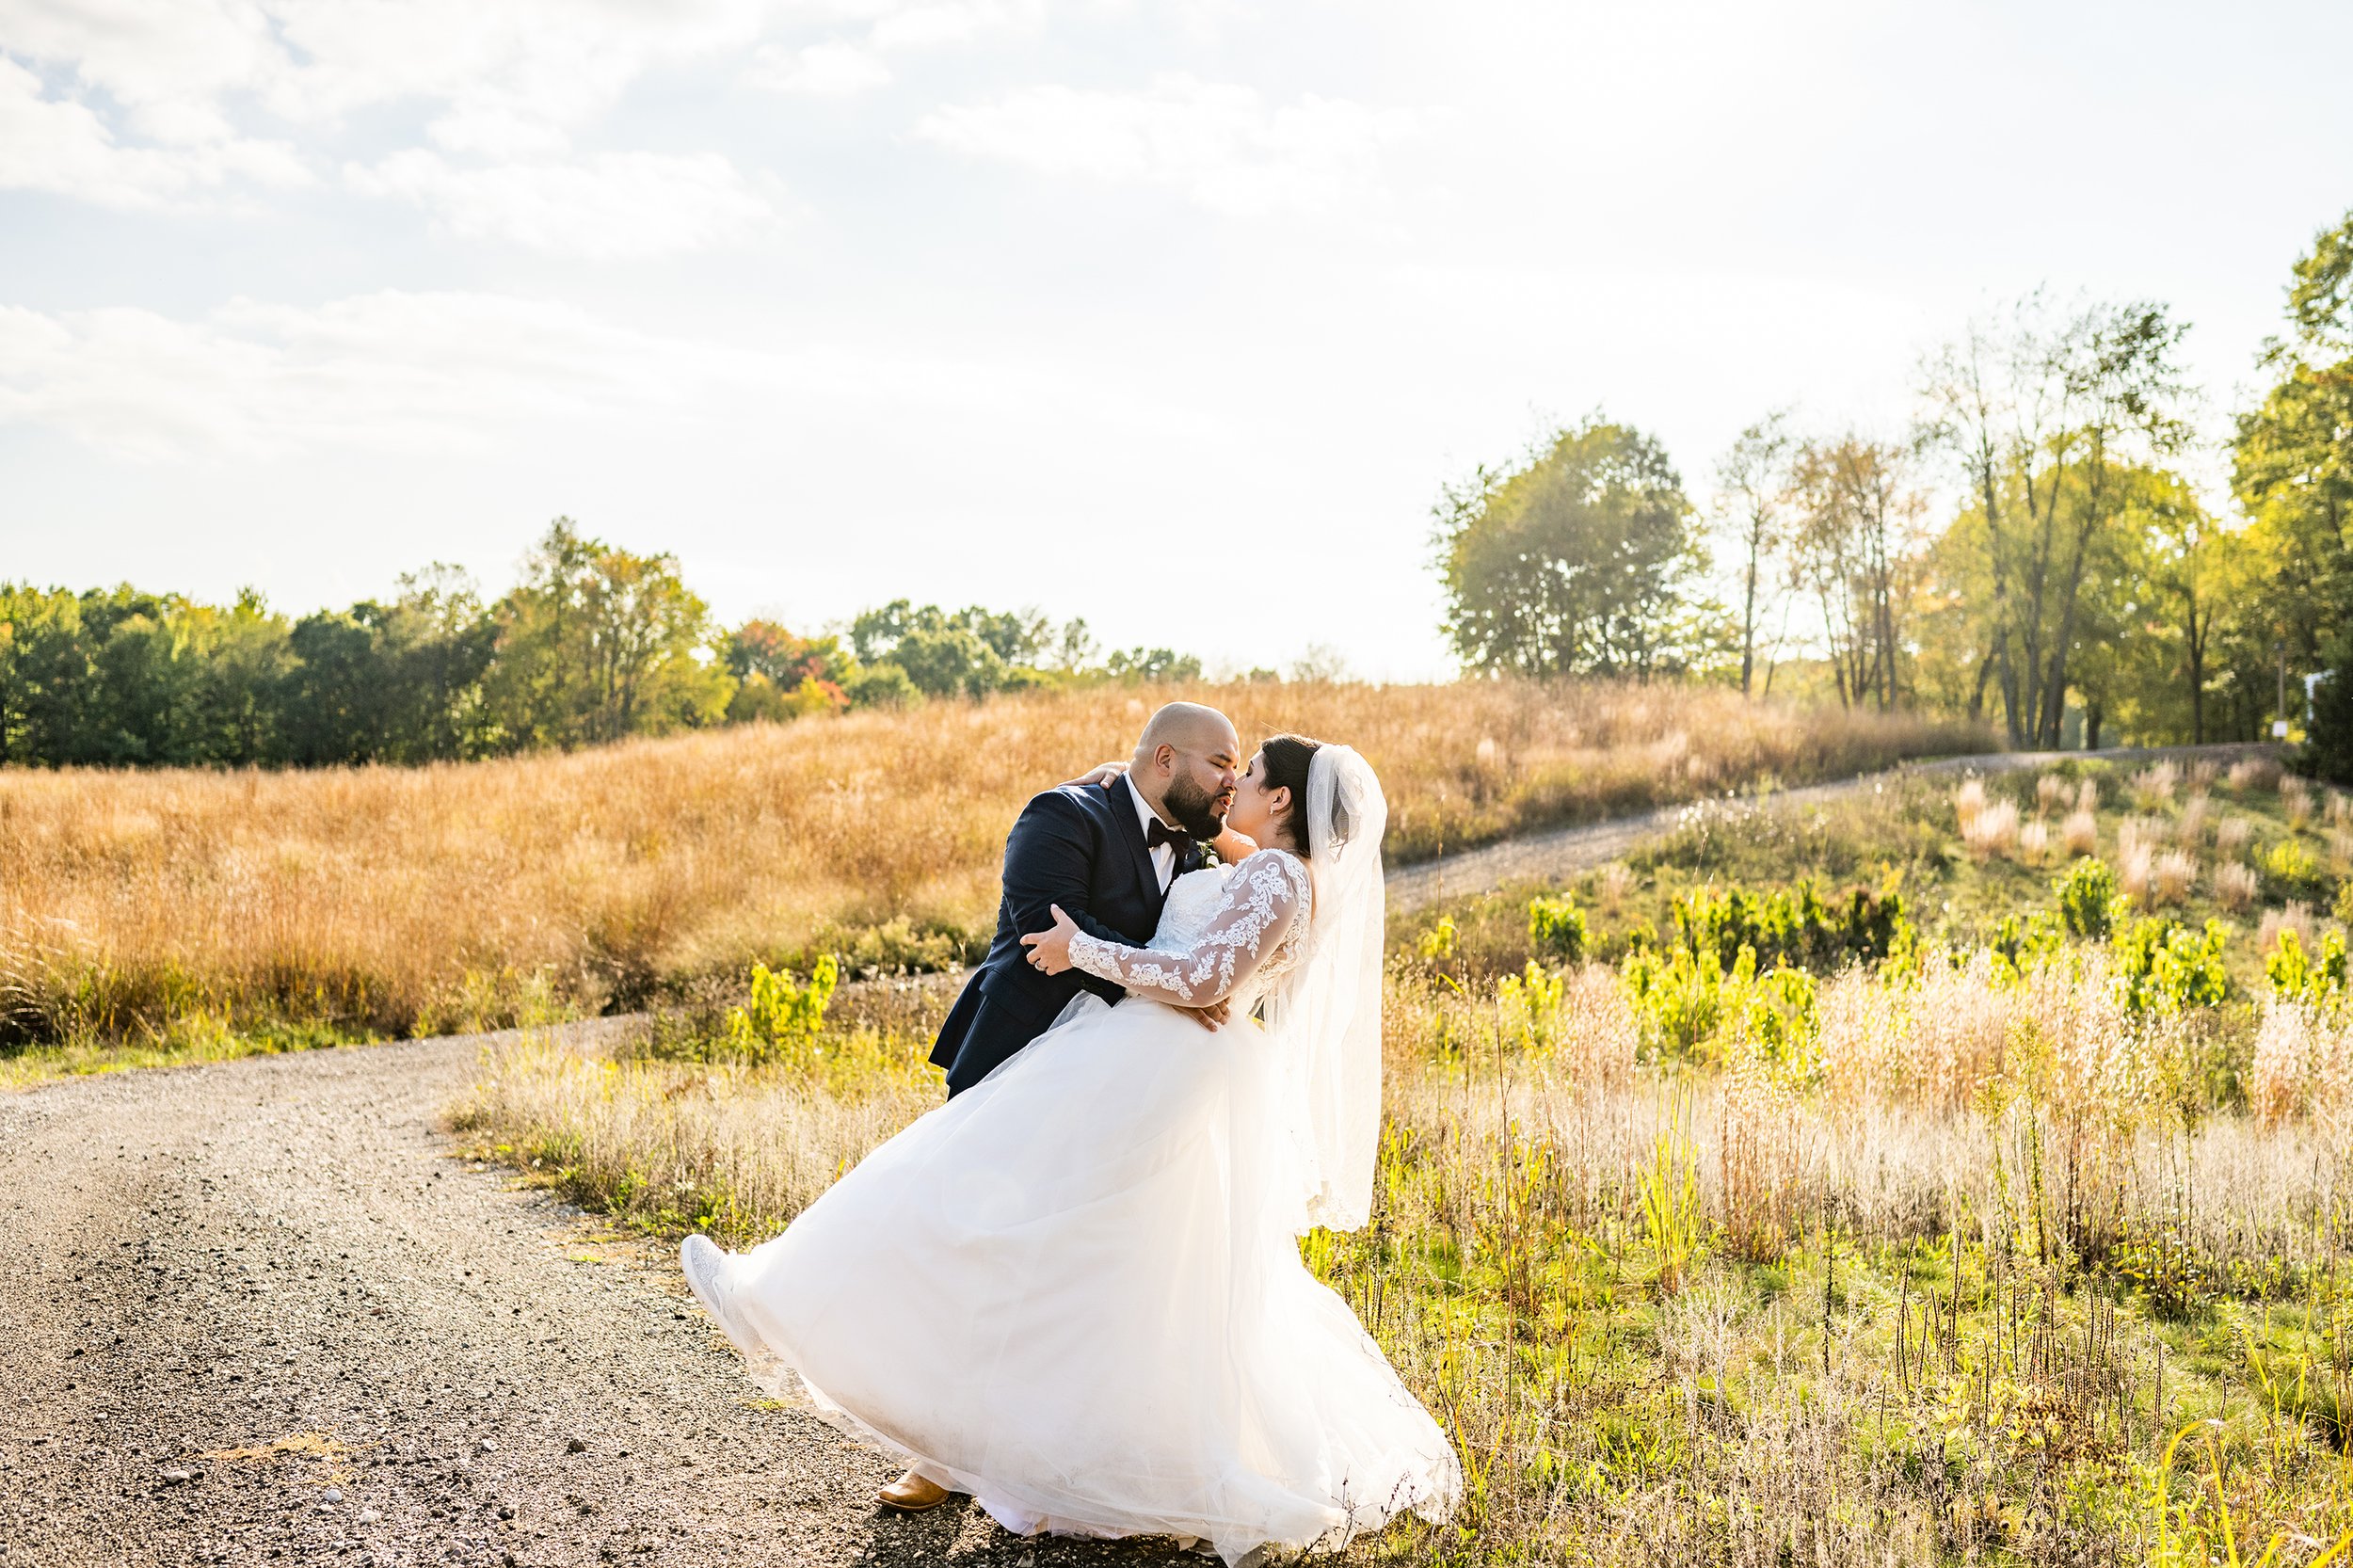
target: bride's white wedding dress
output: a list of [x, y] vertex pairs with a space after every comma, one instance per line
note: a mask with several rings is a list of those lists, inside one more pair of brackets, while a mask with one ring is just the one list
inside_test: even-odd
[[[1151, 951], [1074, 939], [1073, 963], [1129, 987], [1115, 1008], [1089, 996], [993, 1074], [880, 1146], [771, 1241], [723, 1263], [721, 1317], [772, 1388], [798, 1382], [820, 1409], [938, 1483], [971, 1495], [1009, 1529], [1103, 1535], [1165, 1534], [1207, 1540], [1231, 1564], [1260, 1545], [1333, 1545], [1410, 1509], [1442, 1517], [1461, 1491], [1456, 1454], [1341, 1300], [1302, 1267], [1295, 1238], [1310, 1222], [1350, 1209], [1331, 1201], [1332, 1115], [1308, 1107], [1319, 1064], [1295, 1001], [1324, 957], [1312, 938], [1322, 885], [1299, 857], [1274, 850], [1176, 880]], [[1199, 1003], [1220, 994], [1232, 1003], [1232, 1022], [1213, 1032], [1154, 996]], [[1369, 1149], [1347, 1179], [1369, 1197]]]

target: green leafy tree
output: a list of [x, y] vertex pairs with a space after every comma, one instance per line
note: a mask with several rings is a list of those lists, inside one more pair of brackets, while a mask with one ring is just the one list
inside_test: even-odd
[[721, 660], [738, 680], [760, 675], [783, 690], [793, 689], [806, 678], [840, 683], [855, 668], [856, 661], [836, 636], [803, 638], [770, 620], [755, 618], [729, 632], [721, 643]]
[[90, 671], [80, 597], [63, 590], [35, 588], [29, 584], [0, 584], [0, 760], [15, 763], [53, 763], [68, 760], [78, 740], [78, 695]]
[[684, 586], [672, 555], [634, 555], [581, 534], [568, 519], [557, 519], [529, 559], [524, 581], [497, 606], [498, 640], [488, 685], [489, 705], [509, 744], [581, 744], [719, 722], [734, 684], [725, 666], [709, 656], [710, 626], [707, 605]]
[[921, 703], [924, 695], [898, 664], [887, 661], [863, 666], [855, 673], [844, 688], [853, 707], [900, 709]]
[[856, 659], [867, 664], [888, 662], [901, 669], [918, 691], [928, 696], [974, 696], [1035, 683], [1037, 664], [1049, 656], [1065, 660], [1093, 645], [1082, 622], [1069, 623], [1057, 632], [1045, 616], [1034, 612], [994, 612], [976, 605], [950, 613], [936, 605], [917, 606], [902, 599], [859, 616], [851, 625], [850, 637]]
[[[1777, 566], [1790, 540], [1791, 459], [1798, 448], [1784, 410], [1777, 410], [1744, 430], [1717, 465], [1717, 490], [1720, 522], [1740, 563], [1740, 687], [1745, 696], [1753, 692], [1762, 622], [1771, 616], [1777, 598]], [[1776, 659], [1769, 654], [1764, 688], [1769, 695]]]
[[2012, 744], [2059, 745], [2076, 656], [2090, 609], [2085, 591], [2120, 520], [2125, 472], [2170, 455], [2187, 440], [2188, 428], [2176, 411], [2185, 392], [2176, 356], [2185, 331], [2160, 304], [2093, 305], [2054, 322], [2038, 296], [2020, 302], [2006, 328], [1977, 324], [1930, 363], [1926, 390], [1935, 411], [1925, 439], [1954, 460], [1979, 519], [1971, 537], [1983, 556], [1978, 572], [1986, 632], [1981, 679], [1995, 684]]
[[[2265, 712], [2277, 703], [2268, 676], [2281, 658], [2297, 672], [2327, 668], [2341, 701], [2353, 667], [2353, 211], [2315, 237], [2312, 248], [2293, 264], [2287, 298], [2288, 334], [2266, 344], [2262, 364], [2277, 378], [2258, 406], [2238, 417], [2233, 448], [2233, 488], [2241, 506], [2252, 520], [2246, 546], [2261, 576], [2264, 611], [2228, 650], [2243, 708]], [[2316, 755], [2353, 757], [2353, 738], [2325, 734], [2315, 713]]]
[[1006, 685], [1012, 667], [981, 634], [962, 626], [921, 626], [909, 631], [891, 649], [889, 661], [903, 669], [919, 690], [931, 696], [982, 696]]
[[496, 648], [498, 624], [467, 574], [454, 566], [439, 563], [398, 579], [399, 594], [388, 604], [361, 603], [353, 612], [375, 632], [389, 673], [387, 709], [377, 757], [396, 763], [477, 757], [498, 747], [502, 738], [487, 705], [484, 685]]
[[319, 612], [295, 624], [289, 640], [292, 666], [280, 683], [280, 720], [288, 760], [306, 765], [379, 760], [408, 763], [478, 756], [496, 747], [497, 736], [484, 706], [483, 689], [497, 629], [469, 583], [453, 568], [438, 567], [401, 578], [401, 594], [389, 603], [364, 600], [343, 612]]
[[1178, 654], [1168, 648], [1140, 648], [1116, 651], [1110, 656], [1106, 667], [1113, 678], [1135, 683], [1175, 683], [1195, 681], [1202, 678], [1202, 664], [1198, 657]]
[[1842, 705], [1872, 704], [1886, 711], [1908, 696], [1905, 621], [1912, 600], [1925, 501], [1912, 482], [1909, 453], [1902, 445], [1849, 435], [1834, 440], [1807, 441], [1793, 457], [1789, 482], [1796, 516], [1790, 550], [1801, 580], [1819, 602], [1835, 685]]
[[289, 635], [294, 663], [281, 693], [282, 721], [290, 760], [303, 765], [358, 762], [373, 758], [380, 740], [383, 672], [374, 632], [350, 612], [320, 612], [297, 621]]
[[1594, 416], [1507, 469], [1479, 471], [1467, 484], [1448, 488], [1436, 507], [1436, 550], [1449, 608], [1445, 629], [1466, 669], [1530, 675], [1643, 675], [1685, 669], [1697, 661], [1695, 628], [1688, 613], [1701, 559], [1690, 506], [1662, 446], [1641, 432]]

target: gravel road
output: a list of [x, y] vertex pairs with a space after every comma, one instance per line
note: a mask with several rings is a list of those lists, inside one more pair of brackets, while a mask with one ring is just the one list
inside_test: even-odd
[[966, 1505], [911, 1517], [881, 1514], [871, 1500], [887, 1466], [808, 1416], [760, 1401], [735, 1355], [684, 1292], [664, 1249], [607, 1240], [573, 1210], [459, 1159], [436, 1124], [477, 1067], [477, 1037], [333, 1050], [78, 1080], [0, 1099], [0, 1568], [206, 1563], [716, 1564], [1185, 1562], [1168, 1543], [1117, 1546], [1014, 1539]]
[[2270, 746], [2230, 744], [2156, 748], [2116, 748], [2091, 752], [2013, 752], [1956, 757], [1901, 765], [1888, 771], [1777, 792], [1766, 796], [1719, 798], [1514, 840], [1389, 872], [1386, 885], [1391, 909], [1408, 912], [1443, 900], [1474, 896], [1508, 886], [1565, 878], [1621, 856], [1641, 840], [1671, 831], [1691, 811], [1751, 808], [1785, 809], [1824, 803], [1881, 780], [1916, 775], [1992, 774], [2087, 759], [2134, 765], [2165, 758], [2210, 757], [2224, 763], [2242, 756], [2272, 752]]

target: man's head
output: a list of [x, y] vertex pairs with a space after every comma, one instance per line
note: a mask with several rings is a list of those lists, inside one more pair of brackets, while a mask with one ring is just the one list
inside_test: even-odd
[[1239, 737], [1231, 722], [1214, 709], [1188, 702], [1171, 702], [1151, 715], [1140, 738], [1128, 776], [1144, 800], [1162, 817], [1201, 839], [1214, 838], [1223, 828], [1225, 814], [1231, 806], [1241, 762]]

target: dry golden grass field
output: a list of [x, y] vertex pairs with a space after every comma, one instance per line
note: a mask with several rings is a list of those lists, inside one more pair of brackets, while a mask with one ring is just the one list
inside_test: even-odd
[[1751, 704], [1720, 688], [1476, 682], [1425, 687], [1268, 683], [1169, 691], [1109, 687], [721, 730], [575, 753], [405, 769], [0, 772], [0, 1048], [37, 1046], [64, 1062], [120, 1060], [123, 1048], [184, 1056], [261, 1037], [292, 1043], [498, 1025], [553, 1014], [639, 1006], [713, 976], [737, 984], [748, 965], [839, 952], [854, 969], [934, 968], [955, 961], [992, 921], [1001, 838], [1027, 794], [1129, 747], [1147, 707], [1177, 694], [1219, 704], [1249, 738], [1289, 728], [1357, 744], [1380, 768], [1393, 800], [1392, 856], [1414, 860], [1525, 830], [1753, 785], [1851, 775], [1907, 756], [1983, 748], [1984, 735], [1950, 722]]

